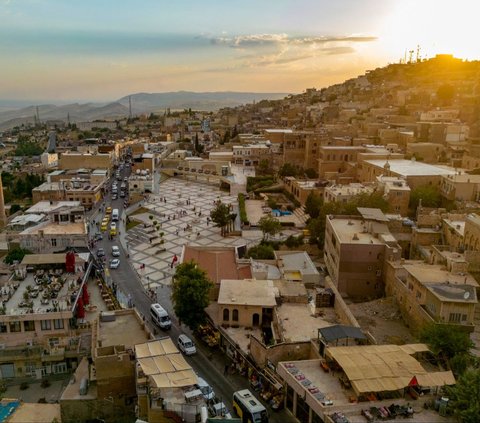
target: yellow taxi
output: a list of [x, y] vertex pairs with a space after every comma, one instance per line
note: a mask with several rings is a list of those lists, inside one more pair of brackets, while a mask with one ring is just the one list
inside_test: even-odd
[[108, 206], [110, 207], [107, 207], [105, 211], [106, 215], [110, 215], [112, 212], [112, 207]]
[[117, 234], [117, 228], [115, 227], [111, 227], [110, 230], [110, 235], [112, 236], [116, 236]]
[[101, 227], [101, 231], [106, 231], [108, 226], [108, 220], [107, 222], [103, 221], [102, 222]]

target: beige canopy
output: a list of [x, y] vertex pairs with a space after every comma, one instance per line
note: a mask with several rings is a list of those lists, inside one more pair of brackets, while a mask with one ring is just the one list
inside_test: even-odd
[[391, 391], [400, 390], [410, 385], [414, 377], [418, 384], [424, 386], [440, 386], [454, 384], [455, 380], [451, 371], [443, 372], [427, 372], [420, 363], [411, 354], [418, 352], [428, 351], [428, 347], [424, 344], [400, 345], [376, 345], [341, 347], [331, 347], [326, 350], [327, 355], [337, 362], [344, 371], [357, 394], [373, 392]]
[[197, 383], [197, 376], [185, 359], [180, 353], [170, 338], [166, 338], [134, 346], [138, 365], [140, 366], [144, 374], [151, 379], [154, 387], [161, 388], [175, 387], [176, 388], [193, 385]]

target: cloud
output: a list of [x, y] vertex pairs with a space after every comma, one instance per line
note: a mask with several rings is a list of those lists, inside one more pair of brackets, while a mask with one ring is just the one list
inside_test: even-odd
[[[232, 36], [211, 37], [203, 36], [203, 38], [209, 39], [211, 44], [215, 46], [225, 46], [247, 53], [240, 56], [234, 57], [231, 69], [241, 69], [273, 66], [280, 67], [287, 67], [293, 63], [300, 62], [327, 56], [350, 54], [355, 52], [354, 44], [373, 42], [378, 38], [372, 36], [353, 35], [339, 36], [301, 36], [293, 37], [283, 33], [276, 34], [255, 34]], [[295, 67], [308, 66], [300, 63]]]
[[225, 45], [234, 48], [252, 48], [260, 46], [279, 45], [309, 46], [314, 45], [322, 45], [332, 43], [360, 43], [376, 41], [378, 37], [372, 36], [362, 36], [358, 35], [340, 36], [305, 37], [291, 37], [283, 33], [281, 34], [256, 34], [242, 35], [230, 37], [223, 36], [210, 38], [211, 45]]

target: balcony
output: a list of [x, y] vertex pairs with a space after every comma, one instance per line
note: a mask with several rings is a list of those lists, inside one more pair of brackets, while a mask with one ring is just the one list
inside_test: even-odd
[[57, 347], [53, 348], [45, 349], [42, 353], [42, 361], [47, 362], [60, 361], [64, 359], [65, 357], [65, 348], [60, 347]]
[[0, 362], [20, 360], [40, 358], [43, 352], [43, 346], [33, 346], [25, 345], [22, 346], [7, 347], [0, 349]]

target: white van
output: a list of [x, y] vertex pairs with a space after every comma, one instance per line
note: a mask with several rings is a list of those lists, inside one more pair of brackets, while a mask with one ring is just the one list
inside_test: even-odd
[[186, 355], [192, 355], [196, 353], [196, 348], [194, 342], [187, 336], [185, 334], [181, 334], [178, 338], [177, 344], [179, 349]]
[[119, 209], [115, 208], [114, 210], [113, 208], [112, 215], [112, 221], [118, 221], [119, 219]]
[[156, 325], [162, 329], [167, 330], [171, 328], [171, 321], [169, 316], [166, 310], [158, 303], [153, 303], [155, 304], [151, 304], [150, 311], [151, 319]]

